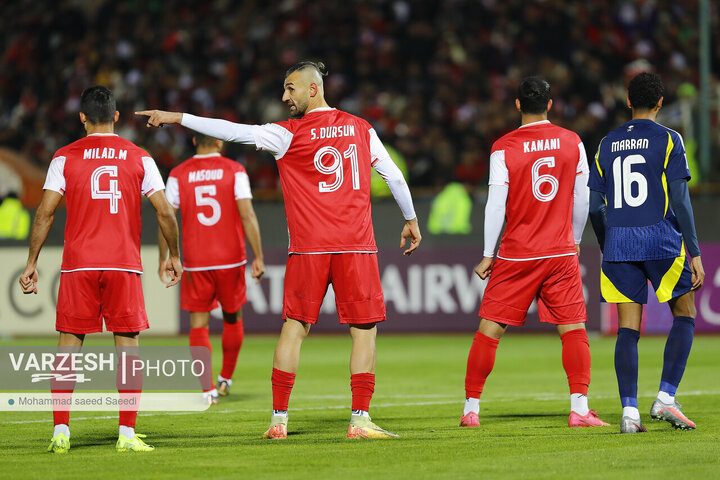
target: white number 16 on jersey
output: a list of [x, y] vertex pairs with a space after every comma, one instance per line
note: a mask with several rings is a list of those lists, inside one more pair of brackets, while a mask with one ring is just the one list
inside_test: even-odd
[[[321, 173], [327, 175], [335, 175], [335, 180], [331, 183], [320, 181], [318, 185], [319, 192], [323, 193], [337, 191], [343, 183], [343, 158], [349, 158], [351, 162], [351, 171], [353, 187], [354, 190], [359, 190], [359, 170], [357, 148], [356, 144], [350, 144], [347, 150], [341, 155], [338, 149], [331, 146], [324, 146], [317, 151], [314, 157], [314, 167]], [[330, 155], [333, 160], [332, 164], [328, 166], [323, 164], [323, 159], [326, 155]]]

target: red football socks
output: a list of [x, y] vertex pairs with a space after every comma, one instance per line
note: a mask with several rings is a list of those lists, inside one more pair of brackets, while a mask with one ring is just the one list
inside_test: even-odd
[[[69, 425], [69, 421], [70, 415], [69, 406], [76, 381], [59, 381], [54, 378], [52, 378], [50, 382], [51, 388], [51, 396], [53, 400], [53, 417], [54, 425], [58, 425], [62, 424]], [[74, 374], [74, 371], [67, 372], [65, 371], [53, 371], [53, 373], [68, 374]], [[63, 410], [59, 410], [55, 408], [66, 408]], [[57, 403], [61, 404], [56, 406]]]
[[224, 327], [222, 337], [223, 360], [223, 364], [220, 376], [225, 379], [232, 379], [233, 374], [236, 367], [237, 359], [243, 342], [244, 334], [243, 321], [239, 318], [236, 323], [230, 323], [224, 322]]
[[369, 405], [374, 392], [375, 380], [375, 374], [368, 373], [351, 374], [352, 407], [352, 410], [358, 410], [369, 411]]
[[273, 396], [273, 410], [288, 411], [289, 398], [295, 381], [296, 374], [285, 372], [273, 367], [271, 379]]
[[465, 384], [466, 398], [480, 398], [486, 380], [493, 369], [499, 340], [491, 338], [477, 331], [475, 335], [473, 341], [469, 354], [467, 364]]
[[[136, 355], [128, 355], [125, 357], [125, 364], [118, 369], [116, 376], [116, 383], [121, 403], [119, 415], [119, 425], [134, 428], [136, 421], [142, 389], [143, 377], [143, 372], [142, 370], [133, 375], [132, 362], [141, 358]], [[125, 373], [125, 383], [123, 383], [123, 368]]]
[[565, 333], [561, 335], [562, 347], [562, 363], [567, 375], [571, 395], [572, 394], [578, 394], [587, 395], [590, 381], [591, 358], [589, 348], [588, 338], [585, 329], [580, 328]]
[[[201, 327], [199, 328], [191, 328], [189, 334], [189, 343], [191, 347], [206, 347], [212, 354], [212, 349], [209, 337], [209, 328], [205, 327]], [[211, 390], [214, 388], [212, 369], [212, 362], [210, 359], [210, 367], [200, 379], [202, 389], [204, 393]], [[192, 355], [195, 360], [204, 358], [206, 357], [196, 358], [196, 355]]]

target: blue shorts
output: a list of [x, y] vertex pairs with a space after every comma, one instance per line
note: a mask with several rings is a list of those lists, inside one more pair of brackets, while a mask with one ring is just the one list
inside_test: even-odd
[[684, 254], [678, 257], [666, 259], [631, 262], [613, 262], [603, 261], [601, 273], [601, 301], [609, 303], [633, 303], [646, 304], [648, 297], [648, 279], [652, 284], [659, 302], [663, 303], [691, 291], [692, 286], [691, 273], [687, 259]]

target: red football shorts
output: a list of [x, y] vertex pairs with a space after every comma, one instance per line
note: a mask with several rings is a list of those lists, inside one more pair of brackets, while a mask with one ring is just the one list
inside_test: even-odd
[[104, 318], [106, 330], [113, 332], [138, 332], [149, 328], [145, 307], [140, 274], [132, 272], [107, 270], [87, 270], [61, 273], [56, 318], [56, 331], [82, 334], [102, 332]]
[[232, 313], [238, 312], [246, 302], [245, 265], [226, 269], [194, 271], [184, 271], [181, 283], [181, 308], [191, 312], [208, 312], [217, 307], [217, 301], [221, 304], [223, 312]]
[[332, 283], [336, 299], [336, 306], [340, 324], [362, 324], [380, 322], [387, 319], [376, 254], [372, 253], [339, 253], [337, 254], [293, 254], [288, 257], [284, 281], [283, 318], [289, 318], [313, 324], [317, 322], [318, 315], [329, 284]]
[[538, 299], [538, 310], [540, 321], [553, 324], [568, 324], [586, 322], [587, 316], [582, 289], [581, 274], [577, 255], [522, 261], [496, 260], [482, 300], [479, 316], [483, 318], [504, 324], [519, 326], [525, 323], [527, 311], [534, 298]]

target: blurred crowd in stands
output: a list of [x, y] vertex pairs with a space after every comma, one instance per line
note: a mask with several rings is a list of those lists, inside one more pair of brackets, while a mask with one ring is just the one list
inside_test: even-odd
[[[84, 135], [77, 113], [82, 89], [100, 83], [115, 91], [121, 116], [116, 132], [148, 149], [164, 172], [192, 154], [189, 132], [179, 127], [150, 131], [132, 112], [142, 108], [178, 110], [246, 123], [261, 123], [287, 119], [287, 109], [281, 102], [283, 73], [291, 64], [304, 59], [324, 60], [330, 71], [324, 87], [330, 104], [368, 119], [383, 140], [403, 155], [412, 187], [443, 185], [453, 180], [481, 186], [487, 179], [489, 151], [494, 140], [519, 125], [513, 101], [517, 86], [522, 77], [536, 73], [550, 80], [554, 102], [550, 120], [578, 132], [591, 156], [605, 132], [630, 119], [624, 101], [626, 80], [637, 71], [650, 68], [661, 75], [667, 87], [665, 105], [674, 105], [681, 84], [698, 86], [698, 8], [696, 0], [665, 0], [586, 2], [509, 0], [377, 0], [179, 1], [163, 0], [53, 1], [15, 0], [1, 4], [0, 145], [18, 150], [44, 169], [56, 149]], [[277, 172], [271, 156], [248, 146], [229, 146], [228, 155], [246, 164], [254, 188], [277, 189]], [[712, 86], [717, 90], [720, 67], [719, 4], [712, 2]], [[680, 127], [678, 118], [668, 118], [667, 123]]]

